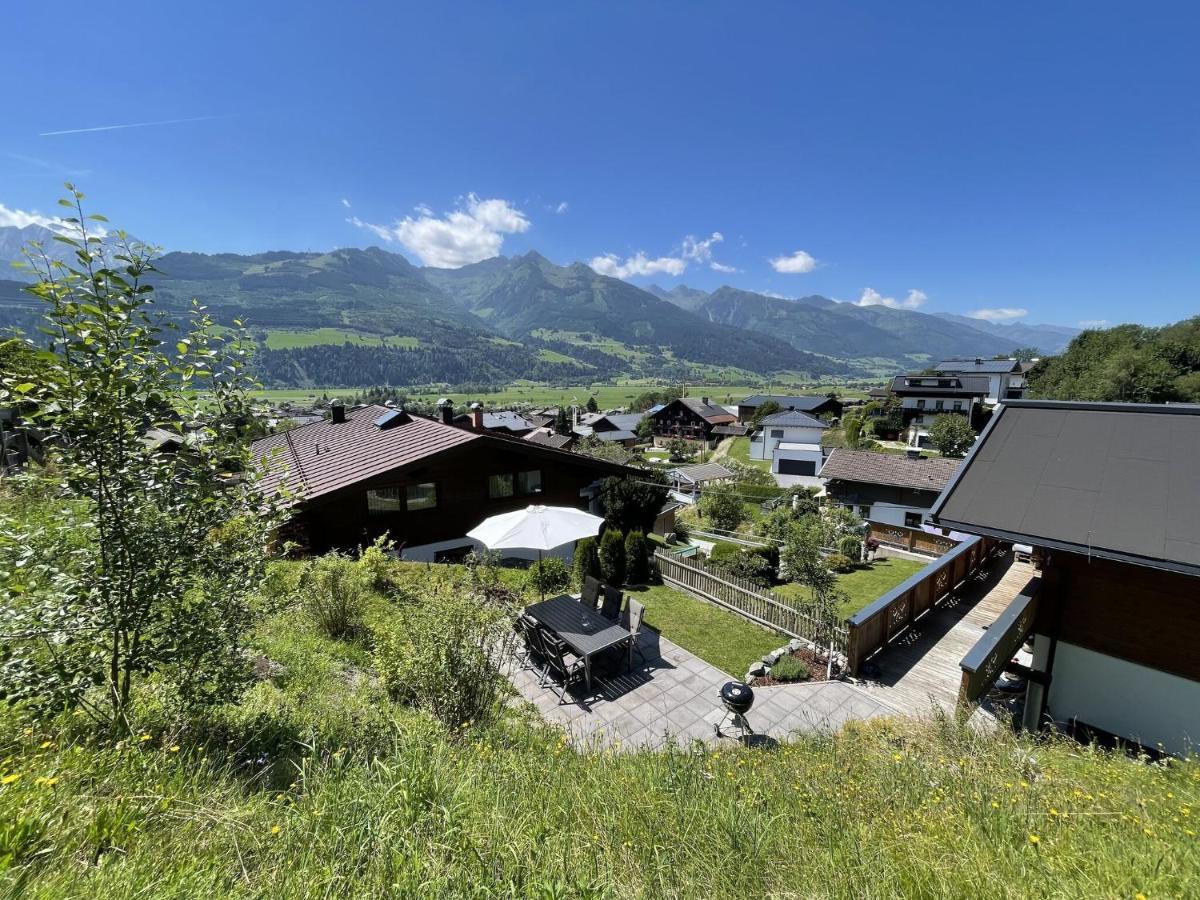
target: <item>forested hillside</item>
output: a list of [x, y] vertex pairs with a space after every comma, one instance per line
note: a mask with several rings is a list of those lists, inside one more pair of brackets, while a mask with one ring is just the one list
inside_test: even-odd
[[1173, 401], [1200, 402], [1200, 320], [1199, 316], [1160, 328], [1124, 325], [1104, 330], [1088, 330], [1074, 339], [1065, 353], [1039, 362], [1029, 374], [1029, 397], [1068, 400], [1139, 402], [1151, 403]]

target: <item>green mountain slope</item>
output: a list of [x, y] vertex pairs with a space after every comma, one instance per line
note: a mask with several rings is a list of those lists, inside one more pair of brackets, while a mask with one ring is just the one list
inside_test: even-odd
[[755, 372], [802, 371], [815, 375], [844, 373], [846, 367], [827, 358], [800, 351], [774, 336], [749, 334], [745, 329], [694, 315], [627, 282], [598, 274], [586, 265], [557, 266], [535, 252], [508, 260], [502, 267], [495, 259], [455, 270], [425, 269], [425, 277], [502, 334], [520, 340], [541, 336], [600, 337], [633, 348], [643, 348], [708, 366], [734, 366]]

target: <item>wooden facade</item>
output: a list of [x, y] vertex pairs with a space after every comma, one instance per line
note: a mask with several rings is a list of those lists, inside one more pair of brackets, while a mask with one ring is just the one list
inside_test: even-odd
[[1052, 550], [1043, 554], [1043, 584], [1034, 631], [1103, 654], [1194, 681], [1200, 681], [1200, 578], [1106, 559]]
[[[472, 442], [441, 452], [417, 464], [377, 475], [311, 501], [295, 516], [288, 534], [316, 554], [335, 548], [349, 549], [365, 545], [385, 533], [398, 543], [411, 547], [457, 540], [489, 516], [535, 504], [589, 508], [597, 483], [619, 468], [584, 457], [557, 452], [541, 452], [512, 441], [502, 444], [491, 440]], [[434, 485], [435, 502], [429, 508], [406, 509], [409, 486]], [[383, 491], [398, 498], [395, 511], [373, 511], [368, 501], [368, 491]], [[523, 492], [520, 485], [532, 482], [531, 472], [536, 472], [540, 490]], [[506, 491], [511, 479], [512, 493], [508, 496], [493, 496]]]
[[710, 442], [713, 437], [712, 430], [715, 426], [735, 419], [732, 415], [722, 417], [722, 422], [713, 423], [692, 409], [680, 400], [675, 400], [653, 415], [653, 430], [656, 438], [665, 440], [680, 438], [688, 440]]

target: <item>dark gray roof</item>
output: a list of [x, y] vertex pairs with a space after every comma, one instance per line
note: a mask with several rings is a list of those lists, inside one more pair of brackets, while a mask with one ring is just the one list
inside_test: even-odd
[[635, 440], [637, 436], [634, 431], [624, 430], [610, 430], [608, 431], [593, 431], [592, 436], [601, 441], [608, 442], [616, 442], [630, 440]]
[[[603, 417], [603, 421], [611, 424], [616, 430], [635, 431], [641, 421], [644, 417], [645, 413], [626, 413], [622, 414], [608, 414]], [[602, 420], [597, 420], [593, 425], [594, 428]]]
[[712, 428], [712, 434], [720, 436], [745, 436], [751, 431], [750, 426], [735, 423], [729, 424], [717, 425]]
[[728, 479], [733, 477], [733, 473], [718, 463], [706, 463], [676, 468], [671, 471], [671, 475], [676, 477], [680, 480], [696, 483], [706, 481]]
[[677, 401], [686, 406], [699, 416], [715, 424], [719, 424], [736, 421], [736, 417], [722, 407], [711, 404], [705, 404], [701, 398], [684, 397]]
[[763, 418], [760, 424], [765, 427], [769, 426], [776, 427], [800, 427], [820, 429], [829, 428], [828, 424], [819, 419], [800, 411], [787, 411], [772, 414]]
[[839, 403], [836, 399], [821, 395], [753, 395], [740, 401], [738, 406], [757, 407], [768, 401], [773, 401], [777, 403], [783, 408], [804, 411], [812, 411], [830, 403]]
[[576, 436], [572, 435], [548, 434], [542, 431], [536, 430], [525, 435], [522, 439], [528, 442], [545, 446], [557, 449], [562, 449], [572, 443]]
[[1014, 359], [973, 359], [956, 359], [940, 361], [935, 368], [939, 372], [944, 372], [966, 374], [1001, 374], [1019, 372], [1021, 368], [1021, 363]]
[[961, 460], [940, 457], [912, 459], [903, 455], [837, 448], [828, 458], [819, 473], [819, 477], [823, 479], [886, 485], [938, 492], [944, 488], [960, 465]]
[[891, 389], [894, 393], [901, 394], [984, 396], [988, 395], [990, 384], [989, 379], [985, 376], [933, 375], [899, 375], [892, 378]]
[[1155, 567], [1200, 574], [1200, 406], [1086, 403], [1020, 400], [1002, 403], [960, 471], [931, 510], [937, 521], [959, 530]]

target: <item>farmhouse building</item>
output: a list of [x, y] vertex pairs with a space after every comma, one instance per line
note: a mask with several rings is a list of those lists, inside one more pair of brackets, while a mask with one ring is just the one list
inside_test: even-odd
[[835, 503], [852, 509], [865, 519], [882, 524], [919, 528], [942, 491], [959, 467], [961, 460], [942, 458], [928, 458], [911, 451], [906, 455], [839, 449], [834, 450], [820, 470], [820, 479], [824, 482], [828, 496]]
[[843, 403], [835, 397], [820, 395], [767, 395], [751, 395], [738, 403], [738, 420], [744, 424], [749, 423], [753, 418], [762, 404], [769, 402], [777, 403], [781, 411], [799, 411], [815, 417], [823, 415], [840, 418], [843, 408]]
[[675, 438], [711, 443], [715, 441], [714, 427], [735, 423], [738, 418], [722, 407], [711, 404], [708, 397], [696, 398], [679, 398], [651, 413], [656, 444], [663, 445]]

